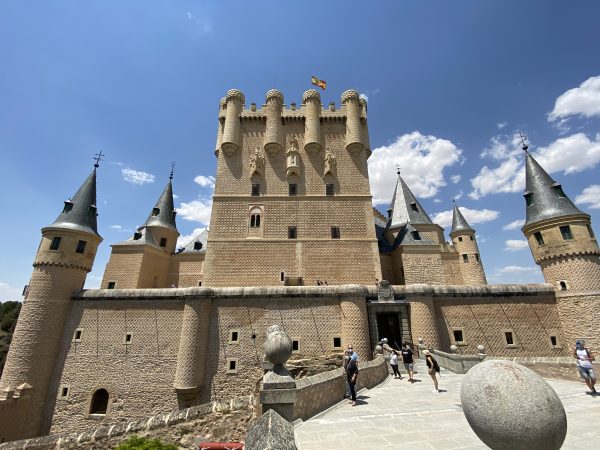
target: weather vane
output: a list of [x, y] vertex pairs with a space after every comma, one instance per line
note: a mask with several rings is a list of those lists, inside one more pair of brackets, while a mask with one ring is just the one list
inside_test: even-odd
[[396, 164], [397, 174], [400, 175], [401, 171], [401, 166], [398, 164]]
[[102, 150], [99, 151], [99, 152], [95, 154], [93, 159], [95, 160], [94, 167], [96, 168], [100, 167], [99, 166], [100, 161], [104, 158], [102, 157], [105, 156], [102, 152]]
[[174, 169], [176, 165], [174, 161], [173, 160], [170, 164], [171, 168], [171, 170], [169, 178], [171, 180], [173, 179]]
[[522, 148], [525, 152], [526, 151], [528, 150], [528, 146], [526, 143], [527, 137], [524, 135], [519, 131], [519, 136], [521, 140], [522, 144]]

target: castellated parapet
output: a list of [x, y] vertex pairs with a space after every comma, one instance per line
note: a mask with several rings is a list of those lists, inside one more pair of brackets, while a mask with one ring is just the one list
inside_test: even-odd
[[223, 136], [221, 147], [226, 154], [230, 155], [236, 152], [241, 147], [241, 126], [239, 118], [242, 111], [245, 100], [244, 94], [240, 91], [236, 89], [232, 89], [227, 92], [226, 100], [225, 117]]

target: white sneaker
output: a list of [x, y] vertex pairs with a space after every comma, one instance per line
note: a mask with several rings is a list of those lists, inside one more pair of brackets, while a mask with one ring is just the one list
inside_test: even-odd
[[432, 393], [439, 393], [439, 390], [438, 389], [434, 389], [433, 388]]

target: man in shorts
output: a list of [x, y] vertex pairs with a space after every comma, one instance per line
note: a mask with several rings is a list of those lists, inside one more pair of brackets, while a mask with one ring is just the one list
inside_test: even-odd
[[597, 392], [595, 388], [596, 377], [593, 370], [592, 362], [595, 358], [591, 351], [585, 347], [585, 340], [577, 340], [575, 349], [573, 355], [577, 360], [578, 369], [581, 375], [590, 389], [592, 395], [597, 395]]
[[405, 342], [402, 347], [402, 358], [404, 367], [407, 371], [409, 375], [408, 381], [412, 383], [414, 382], [413, 374], [414, 364], [413, 353]]

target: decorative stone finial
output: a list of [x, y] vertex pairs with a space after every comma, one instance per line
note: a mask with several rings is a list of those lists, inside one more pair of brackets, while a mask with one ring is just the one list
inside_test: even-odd
[[421, 337], [419, 339], [418, 337], [418, 342], [421, 346], [424, 342], [424, 339]]
[[359, 93], [355, 90], [350, 89], [350, 90], [345, 91], [341, 96], [341, 100], [342, 104], [344, 104], [348, 101], [350, 100], [354, 100], [359, 101], [360, 97], [359, 98]]
[[485, 347], [482, 345], [478, 345], [477, 348], [478, 354], [485, 354]]
[[360, 97], [359, 99], [359, 103], [361, 107], [362, 108], [364, 108], [366, 112], [367, 111], [368, 105], [367, 101], [364, 97]]
[[458, 347], [454, 344], [450, 346], [450, 351], [452, 354], [456, 354], [458, 351]]
[[292, 341], [288, 334], [278, 325], [272, 325], [267, 332], [267, 337], [264, 346], [265, 354], [268, 360], [275, 366], [283, 366], [292, 354]]
[[315, 99], [320, 102], [320, 96], [319, 92], [313, 89], [308, 89], [310, 90], [305, 91], [302, 97], [303, 103], [307, 103], [305, 102], [310, 99]]
[[377, 345], [375, 348], [375, 353], [379, 355], [382, 355], [383, 353], [383, 347], [381, 345]]
[[225, 108], [226, 106], [227, 101], [226, 97], [225, 97], [221, 98], [221, 99], [219, 103], [221, 109]]
[[229, 89], [226, 95], [226, 101], [229, 101], [233, 99], [239, 99], [243, 105], [244, 102], [245, 104], [245, 98], [244, 94], [240, 90], [234, 89]]
[[282, 102], [284, 101], [284, 97], [282, 93], [279, 90], [275, 89], [270, 89], [266, 94], [266, 102], [267, 102], [272, 99], [278, 99]]

